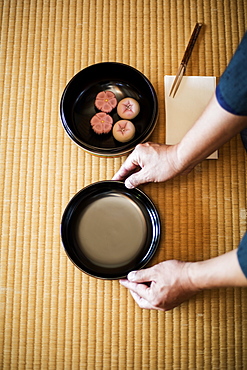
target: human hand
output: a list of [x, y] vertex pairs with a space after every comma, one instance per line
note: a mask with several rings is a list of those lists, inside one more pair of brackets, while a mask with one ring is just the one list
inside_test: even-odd
[[160, 182], [165, 181], [173, 177], [182, 171], [182, 168], [178, 159], [175, 145], [173, 146], [164, 145], [149, 142], [137, 145], [133, 152], [129, 155], [117, 173], [114, 175], [113, 180], [125, 181], [125, 186], [128, 188], [133, 188], [141, 184], [149, 182]]
[[200, 290], [192, 282], [189, 276], [189, 270], [191, 263], [182, 262], [175, 260], [168, 260], [160, 263], [150, 268], [137, 271], [133, 271], [128, 274], [128, 279], [121, 279], [120, 282], [123, 286], [129, 289], [134, 299], [140, 307], [140, 308], [151, 309], [166, 311], [174, 308], [194, 295]]

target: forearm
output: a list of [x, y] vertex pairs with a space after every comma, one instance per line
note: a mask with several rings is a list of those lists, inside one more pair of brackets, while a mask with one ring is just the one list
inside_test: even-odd
[[188, 276], [190, 281], [193, 286], [199, 289], [207, 289], [225, 287], [247, 287], [247, 280], [239, 264], [237, 254], [237, 249], [217, 257], [204, 261], [192, 263], [188, 265]]
[[131, 188], [135, 187], [143, 183], [152, 182], [159, 182], [166, 181], [182, 173], [188, 173], [196, 165], [238, 133], [247, 125], [247, 116], [238, 116], [228, 112], [219, 105], [214, 95], [206, 109], [193, 126], [179, 143], [175, 145], [163, 145], [152, 143], [139, 144], [127, 159], [113, 178], [115, 180], [125, 180], [126, 187]]
[[198, 262], [183, 262], [175, 260], [171, 260], [165, 261], [146, 269], [135, 271], [129, 273], [127, 279], [120, 280], [120, 283], [131, 291], [132, 296], [141, 308], [165, 310], [172, 309], [191, 297], [201, 290], [208, 289], [226, 287], [247, 287], [247, 280], [239, 264], [237, 253], [237, 249], [233, 251], [209, 260]]
[[244, 128], [247, 126], [247, 116], [240, 116], [234, 115], [226, 111], [219, 105], [215, 96], [214, 95], [203, 113], [177, 146], [177, 156], [182, 169], [186, 169], [188, 167], [193, 167], [228, 141], [237, 134]]

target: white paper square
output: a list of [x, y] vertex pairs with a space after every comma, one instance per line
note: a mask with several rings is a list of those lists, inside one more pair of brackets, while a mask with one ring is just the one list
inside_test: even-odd
[[[202, 113], [215, 92], [216, 84], [216, 77], [196, 76], [184, 76], [174, 98], [169, 97], [170, 90], [175, 77], [166, 75], [164, 79], [165, 89], [166, 124], [166, 144], [173, 145], [178, 143], [192, 126]], [[207, 159], [218, 159], [218, 151], [214, 151]]]

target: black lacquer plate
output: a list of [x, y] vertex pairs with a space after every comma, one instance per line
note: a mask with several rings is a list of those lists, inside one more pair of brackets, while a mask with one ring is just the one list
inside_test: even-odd
[[[154, 204], [145, 193], [138, 189], [126, 189], [124, 183], [110, 180], [97, 182], [81, 190], [71, 199], [63, 213], [61, 224], [61, 237], [63, 246], [70, 260], [82, 271], [94, 277], [104, 279], [117, 279], [126, 277], [130, 271], [139, 269], [145, 266], [152, 258], [159, 244], [161, 231], [161, 226], [158, 212]], [[78, 239], [78, 227], [79, 221], [83, 212], [98, 201], [110, 197], [118, 197], [128, 204], [135, 206], [145, 226], [145, 237], [140, 248], [135, 256], [130, 260], [116, 267], [116, 264], [106, 266], [103, 264], [95, 263], [93, 259], [88, 257], [87, 251], [83, 250]], [[100, 241], [96, 247], [98, 252], [102, 253], [102, 242]], [[108, 230], [105, 230], [106, 235], [99, 235], [101, 241], [107, 236]], [[117, 214], [121, 214], [122, 211], [120, 207]], [[99, 232], [97, 226], [95, 232]], [[115, 259], [118, 258], [118, 254], [116, 254]], [[131, 245], [126, 246], [131, 248]]]
[[[146, 141], [153, 131], [157, 122], [158, 114], [158, 105], [156, 93], [150, 81], [140, 72], [136, 69], [126, 64], [111, 62], [105, 62], [92, 65], [82, 70], [73, 77], [67, 85], [62, 95], [60, 105], [60, 115], [63, 126], [69, 137], [78, 145], [86, 151], [94, 155], [116, 157], [126, 154], [132, 150], [139, 143]], [[140, 105], [140, 113], [132, 121], [136, 129], [135, 137], [130, 141], [126, 143], [121, 143], [115, 140], [112, 133], [98, 135], [92, 130], [90, 122], [91, 118], [100, 111], [94, 105], [96, 95], [101, 91], [105, 91], [110, 90], [115, 94], [118, 101], [126, 97], [131, 97], [137, 100]], [[114, 123], [120, 119], [116, 108], [110, 113]]]

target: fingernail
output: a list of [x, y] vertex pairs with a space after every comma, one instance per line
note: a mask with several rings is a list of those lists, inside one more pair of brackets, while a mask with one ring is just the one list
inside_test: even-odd
[[133, 189], [134, 187], [130, 182], [128, 179], [125, 181], [125, 186], [129, 189]]
[[135, 277], [136, 273], [132, 271], [132, 272], [129, 273], [127, 277], [129, 281], [134, 281], [135, 279]]

